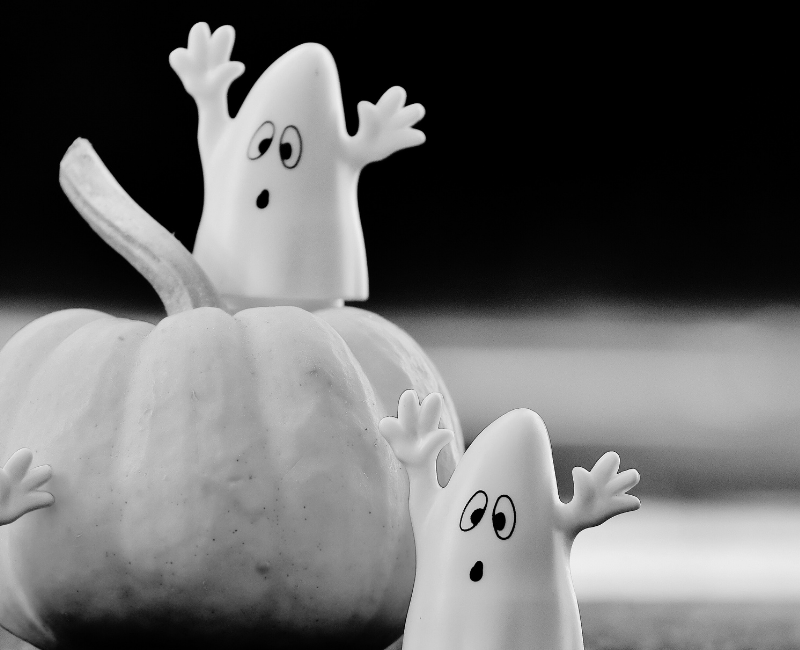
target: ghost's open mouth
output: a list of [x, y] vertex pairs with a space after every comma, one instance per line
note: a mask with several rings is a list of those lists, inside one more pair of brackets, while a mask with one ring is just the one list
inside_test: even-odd
[[256, 204], [259, 209], [265, 209], [269, 203], [270, 198], [270, 194], [268, 190], [264, 189], [258, 196], [256, 200]]
[[477, 561], [473, 566], [470, 571], [469, 575], [471, 580], [474, 582], [480, 581], [483, 576], [483, 565], [482, 561]]

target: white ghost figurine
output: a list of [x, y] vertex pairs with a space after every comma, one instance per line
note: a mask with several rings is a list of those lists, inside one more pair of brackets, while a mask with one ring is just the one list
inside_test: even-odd
[[624, 493], [638, 483], [638, 473], [631, 469], [618, 474], [619, 458], [613, 451], [604, 455], [589, 473], [581, 467], [573, 470], [575, 487], [573, 501], [564, 505], [558, 498], [550, 442], [542, 418], [528, 409], [513, 410], [492, 423], [478, 436], [461, 459], [446, 488], [439, 487], [434, 466], [439, 450], [453, 439], [452, 431], [438, 428], [442, 399], [438, 393], [431, 393], [420, 405], [415, 391], [406, 391], [400, 398], [397, 418], [383, 418], [379, 429], [408, 473], [410, 484], [409, 506], [417, 553], [416, 576], [403, 639], [403, 650], [531, 650], [580, 650], [583, 645], [579, 614], [570, 574], [569, 557], [573, 541], [580, 530], [600, 524], [618, 514], [639, 508], [639, 499]]
[[199, 116], [198, 137], [205, 187], [205, 202], [193, 254], [219, 292], [235, 307], [277, 304], [326, 306], [369, 297], [366, 255], [357, 202], [357, 181], [364, 165], [384, 158], [398, 150], [424, 143], [424, 134], [411, 127], [425, 115], [420, 104], [405, 106], [405, 90], [392, 86], [376, 104], [358, 103], [359, 127], [355, 137], [347, 134], [337, 69], [330, 53], [323, 45], [309, 43], [295, 47], [272, 64], [256, 82], [235, 118], [228, 114], [227, 91], [232, 81], [245, 71], [242, 63], [229, 60], [234, 40], [234, 28], [224, 25], [211, 34], [207, 23], [196, 23], [189, 33], [188, 47], [174, 50], [169, 62], [197, 104]]

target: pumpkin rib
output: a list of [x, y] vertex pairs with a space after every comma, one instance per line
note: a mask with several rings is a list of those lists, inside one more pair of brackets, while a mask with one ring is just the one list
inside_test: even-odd
[[[29, 390], [29, 386], [41, 368], [64, 341], [81, 328], [97, 320], [114, 318], [99, 311], [75, 309], [55, 312], [30, 323], [17, 332], [0, 352], [0, 430], [4, 435], [0, 437], [0, 457], [7, 457], [17, 449], [14, 444], [8, 445], [9, 432], [15, 428], [19, 410], [23, 404], [23, 397]], [[20, 441], [21, 446], [29, 446], [36, 455], [40, 450], [24, 441]], [[23, 348], [28, 354], [17, 354]]]
[[[51, 326], [49, 344], [37, 350], [39, 357], [29, 364], [24, 376], [14, 372], [20, 389], [17, 408], [10, 418], [7, 443], [17, 446], [31, 437], [28, 422], [32, 413], [48, 413], [49, 425], [43, 421], [33, 438], [38, 444], [37, 457], [53, 464], [55, 471], [47, 487], [56, 493], [56, 503], [39, 517], [27, 516], [13, 532], [0, 529], [0, 542], [7, 548], [4, 554], [15, 567], [13, 575], [7, 571], [1, 579], [4, 585], [10, 584], [9, 594], [15, 599], [10, 603], [0, 601], [0, 607], [4, 612], [30, 608], [35, 601], [28, 624], [17, 624], [15, 632], [44, 648], [51, 647], [58, 636], [58, 626], [44, 625], [43, 619], [52, 620], [47, 610], [41, 607], [41, 599], [31, 600], [31, 567], [35, 571], [44, 570], [38, 561], [32, 565], [20, 560], [20, 548], [36, 557], [33, 546], [63, 532], [65, 511], [73, 513], [66, 518], [66, 529], [75, 528], [86, 535], [86, 530], [74, 516], [85, 517], [86, 509], [72, 506], [75, 487], [92, 502], [92, 482], [87, 485], [80, 484], [91, 477], [78, 472], [79, 485], [73, 487], [65, 468], [72, 466], [69, 460], [64, 458], [64, 445], [69, 455], [89, 435], [94, 435], [90, 426], [85, 423], [86, 409], [91, 400], [78, 400], [65, 420], [60, 418], [60, 404], [42, 401], [49, 392], [43, 386], [57, 387], [59, 376], [71, 386], [88, 380], [80, 370], [69, 365], [69, 376], [61, 373], [64, 359], [76, 357], [93, 367], [99, 362], [94, 354], [82, 354], [81, 340], [100, 341], [109, 332], [113, 333], [115, 342], [122, 331], [139, 330], [152, 325], [114, 318], [105, 314], [83, 310], [67, 310], [44, 318], [44, 323], [38, 322], [17, 341], [31, 345], [41, 343], [42, 325]], [[39, 527], [40, 532], [27, 542], [21, 542], [30, 527]], [[57, 588], [57, 572], [48, 572], [47, 579], [52, 591]], [[56, 555], [69, 551], [69, 537], [66, 544], [55, 544]], [[0, 364], [3, 374], [14, 370], [17, 364]], [[115, 354], [105, 360], [105, 366], [114, 366]], [[107, 466], [110, 471], [114, 460], [108, 459]], [[52, 443], [61, 440], [61, 449]], [[105, 384], [95, 386], [102, 392]], [[13, 346], [8, 353], [16, 352]]]
[[[372, 384], [381, 387], [386, 399], [380, 402], [381, 417], [396, 414], [396, 403], [403, 391], [412, 388], [423, 396], [436, 391], [442, 393], [445, 399], [441, 420], [444, 427], [455, 431], [454, 440], [442, 449], [437, 460], [437, 474], [441, 485], [446, 485], [464, 451], [463, 434], [451, 397], [436, 367], [427, 355], [405, 331], [377, 314], [354, 307], [347, 307], [320, 311], [316, 314], [327, 322], [338, 331], [354, 354], [361, 362]], [[411, 386], [411, 376], [427, 378], [425, 384]], [[384, 332], [387, 328], [392, 330], [393, 336], [387, 337]]]
[[[275, 314], [285, 309], [284, 316], [292, 316], [287, 328], [298, 334], [309, 328], [315, 331], [322, 331], [329, 342], [320, 346], [320, 351], [336, 360], [333, 367], [349, 368], [348, 372], [339, 372], [337, 379], [343, 382], [348, 395], [358, 396], [359, 407], [369, 413], [369, 435], [361, 428], [354, 427], [349, 431], [320, 431], [320, 435], [332, 434], [337, 436], [324, 444], [331, 447], [331, 452], [322, 457], [311, 459], [304, 456], [294, 456], [277, 473], [282, 476], [281, 484], [292, 493], [307, 481], [334, 481], [325, 492], [333, 490], [337, 493], [350, 495], [349, 508], [366, 510], [371, 507], [374, 516], [386, 517], [385, 525], [389, 531], [398, 531], [387, 535], [393, 549], [403, 545], [404, 538], [399, 533], [403, 528], [390, 516], [403, 510], [394, 506], [398, 491], [394, 483], [404, 478], [398, 474], [379, 480], [373, 469], [352, 452], [343, 459], [352, 470], [338, 477], [329, 473], [332, 460], [331, 454], [340, 449], [367, 449], [377, 451], [377, 421], [376, 400], [371, 386], [359, 363], [339, 334], [327, 322], [294, 307], [276, 308]], [[383, 558], [378, 565], [366, 570], [362, 559], [372, 555], [356, 554], [352, 559], [357, 561], [350, 573], [352, 582], [359, 575], [369, 576], [369, 581], [377, 587], [369, 592], [383, 593], [394, 578], [392, 568], [386, 566]], [[358, 636], [368, 638], [373, 634], [370, 622], [376, 617], [383, 599], [363, 600], [360, 609], [360, 620], [350, 622], [351, 633], [360, 628]], [[263, 340], [251, 320], [257, 320], [258, 312], [239, 313], [236, 320], [242, 320], [246, 336], [256, 341]], [[325, 374], [316, 374], [313, 350], [308, 350], [312, 356], [305, 360], [317, 381], [326, 384]], [[359, 473], [364, 473], [370, 487], [359, 488]], [[299, 420], [294, 426], [299, 430], [307, 429]], [[384, 486], [380, 495], [376, 490], [380, 484]], [[376, 557], [384, 558], [384, 553], [375, 553]], [[328, 546], [334, 542], [328, 537]], [[383, 503], [392, 504], [388, 506], [379, 506]], [[303, 506], [298, 502], [298, 508], [302, 510]], [[347, 544], [338, 544], [347, 549]], [[337, 487], [339, 480], [345, 481]], [[353, 515], [358, 519], [363, 515]]]
[[36, 639], [43, 650], [55, 646], [56, 642], [56, 637], [40, 615], [36, 612], [17, 575], [11, 560], [12, 556], [8, 549], [8, 537], [0, 535], [0, 547], [3, 551], [0, 555], [0, 580], [7, 589], [6, 593], [0, 592], [0, 606], [5, 616], [5, 623], [2, 627], [11, 631], [11, 627], [15, 628], [14, 633], [21, 638], [28, 640]]

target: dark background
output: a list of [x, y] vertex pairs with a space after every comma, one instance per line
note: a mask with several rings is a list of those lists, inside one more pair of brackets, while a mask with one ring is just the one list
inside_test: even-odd
[[185, 45], [189, 29], [196, 21], [234, 25], [238, 33], [232, 57], [246, 63], [246, 72], [230, 89], [231, 113], [235, 113], [254, 81], [280, 54], [305, 41], [320, 41], [332, 51], [339, 68], [349, 131], [357, 130], [356, 102], [365, 99], [375, 102], [390, 85], [401, 85], [428, 110], [420, 125], [429, 141], [364, 169], [358, 191], [370, 269], [371, 307], [525, 310], [564, 307], [587, 301], [657, 304], [740, 306], [800, 302], [800, 277], [794, 224], [797, 220], [796, 43], [785, 15], [701, 15], [694, 13], [589, 13], [516, 15], [500, 6], [492, 13], [457, 10], [440, 16], [394, 5], [319, 7], [305, 3], [294, 11], [267, 4], [261, 9], [154, 11], [140, 5], [116, 5], [105, 14], [79, 8], [40, 11], [33, 5], [6, 28], [5, 226], [0, 244], [0, 299], [41, 298], [81, 304], [110, 301], [157, 309], [158, 299], [149, 286], [93, 233], [64, 198], [57, 182], [58, 161], [76, 136], [88, 138], [120, 184], [190, 249], [202, 209], [202, 174], [196, 144], [196, 107], [167, 63], [170, 50]]

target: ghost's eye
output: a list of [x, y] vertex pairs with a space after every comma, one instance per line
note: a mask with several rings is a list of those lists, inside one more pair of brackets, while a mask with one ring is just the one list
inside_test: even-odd
[[264, 155], [269, 148], [274, 138], [275, 132], [275, 125], [270, 121], [266, 121], [258, 128], [251, 140], [248, 147], [248, 158], [255, 160]]
[[460, 523], [460, 527], [462, 531], [468, 531], [478, 525], [482, 518], [486, 510], [488, 503], [488, 497], [484, 491], [480, 490], [473, 495], [467, 503], [462, 513]]
[[501, 495], [496, 502], [492, 514], [492, 519], [493, 527], [498, 538], [505, 540], [511, 536], [514, 530], [516, 522], [516, 514], [513, 502], [507, 495]]
[[279, 152], [284, 166], [288, 169], [293, 169], [299, 162], [302, 152], [302, 140], [298, 129], [294, 126], [290, 125], [285, 128], [281, 136]]

